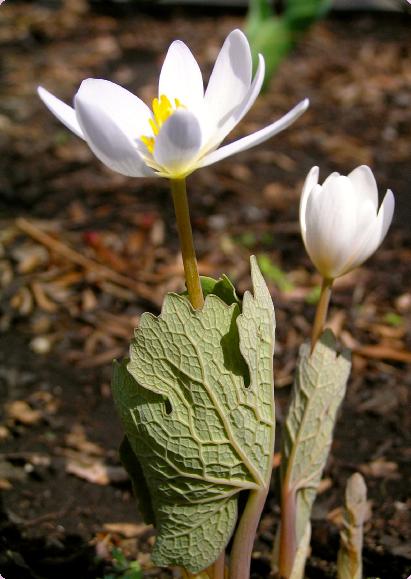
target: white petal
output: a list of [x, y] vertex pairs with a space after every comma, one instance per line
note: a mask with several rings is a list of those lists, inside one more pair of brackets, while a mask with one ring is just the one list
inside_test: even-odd
[[235, 111], [234, 116], [235, 124], [238, 124], [251, 108], [259, 94], [261, 90], [262, 85], [264, 81], [265, 73], [265, 61], [263, 55], [259, 53], [258, 58], [258, 64], [257, 69], [249, 90], [246, 95], [244, 99], [237, 110]]
[[90, 147], [98, 158], [111, 169], [122, 174], [135, 177], [153, 175], [153, 171], [144, 162], [138, 152], [136, 144], [143, 135], [150, 135], [151, 131], [148, 120], [151, 116], [150, 110], [138, 97], [112, 82], [98, 79], [88, 79], [83, 81], [75, 97], [75, 108], [78, 120], [87, 141]]
[[303, 240], [305, 240], [306, 226], [306, 207], [308, 198], [314, 187], [318, 184], [319, 172], [319, 168], [315, 165], [310, 171], [307, 176], [305, 180], [301, 196], [299, 210], [300, 224]]
[[74, 109], [59, 99], [42, 87], [38, 87], [37, 91], [40, 98], [47, 107], [62, 123], [79, 137], [83, 139], [85, 138], [77, 119], [76, 114]]
[[244, 34], [239, 30], [234, 30], [227, 37], [216, 60], [204, 97], [204, 105], [207, 121], [210, 125], [210, 137], [214, 130], [219, 131], [235, 112], [237, 108], [244, 100], [250, 88], [252, 75], [252, 62], [251, 53], [248, 41]]
[[203, 80], [201, 72], [198, 64], [188, 47], [181, 41], [177, 40], [172, 43], [169, 48], [161, 70], [159, 81], [159, 95], [165, 95], [171, 100], [178, 98], [184, 106], [190, 110], [196, 111], [201, 106], [204, 94]]
[[349, 271], [359, 266], [373, 254], [381, 244], [385, 237], [392, 221], [395, 205], [395, 201], [394, 196], [391, 190], [387, 190], [386, 194], [379, 210], [377, 218], [370, 224], [369, 232], [354, 256], [351, 262], [345, 270], [345, 272]]
[[350, 180], [344, 176], [340, 176], [328, 182], [327, 187], [316, 186], [307, 200], [306, 217], [306, 244], [307, 250], [313, 262], [324, 277], [334, 278], [339, 276], [346, 263], [349, 261], [358, 238], [357, 223], [356, 217], [358, 212], [357, 197], [354, 191]]
[[297, 105], [285, 115], [272, 124], [254, 133], [218, 149], [205, 156], [198, 164], [199, 167], [208, 166], [236, 153], [244, 151], [261, 143], [290, 126], [295, 120], [304, 113], [310, 104], [307, 98]]
[[331, 181], [337, 177], [340, 177], [340, 173], [336, 172], [332, 172], [325, 180], [322, 185], [323, 187], [327, 186], [330, 182]]
[[388, 189], [378, 212], [379, 234], [379, 244], [382, 242], [386, 235], [391, 224], [395, 207], [395, 200], [392, 190]]
[[[247, 113], [254, 103], [261, 90], [265, 74], [265, 64], [264, 57], [260, 54], [257, 70], [252, 83], [242, 102], [238, 106], [220, 127], [215, 127], [212, 123], [208, 128], [208, 132], [211, 132], [211, 137], [205, 147], [205, 152], [218, 146], [231, 131], [242, 119]], [[208, 116], [204, 117], [208, 122]]]
[[83, 81], [75, 97], [75, 109], [79, 104], [83, 110], [89, 107], [98, 107], [104, 114], [112, 119], [119, 127], [123, 131], [127, 134], [132, 141], [137, 141], [143, 135], [151, 135], [149, 121], [152, 116], [151, 111], [143, 101], [129, 91], [114, 83], [106, 80], [98, 79], [88, 79]]
[[185, 176], [190, 172], [197, 157], [201, 146], [202, 138], [200, 126], [196, 117], [190, 111], [179, 109], [170, 116], [161, 128], [155, 142], [154, 155], [154, 159], [158, 165], [162, 168], [164, 173], [168, 173], [171, 179]]
[[368, 198], [373, 204], [376, 211], [378, 207], [378, 191], [377, 186], [374, 175], [369, 167], [365, 165], [362, 165], [353, 170], [348, 176], [351, 181], [353, 185], [354, 189], [361, 193], [364, 198]]

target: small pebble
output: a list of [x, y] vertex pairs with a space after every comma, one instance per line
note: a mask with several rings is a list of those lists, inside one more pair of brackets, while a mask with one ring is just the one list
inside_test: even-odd
[[45, 336], [37, 336], [31, 340], [30, 345], [31, 350], [37, 354], [46, 354], [50, 352], [51, 348], [51, 340]]
[[10, 432], [8, 428], [3, 425], [0, 425], [0, 441], [4, 441], [5, 440], [10, 436]]

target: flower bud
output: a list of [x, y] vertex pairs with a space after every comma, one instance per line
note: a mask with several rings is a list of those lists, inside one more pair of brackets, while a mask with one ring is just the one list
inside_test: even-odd
[[392, 191], [388, 190], [379, 209], [378, 206], [378, 192], [374, 175], [368, 166], [363, 165], [356, 168], [347, 177], [334, 172], [324, 181], [323, 185], [318, 184], [319, 171], [318, 167], [313, 167], [306, 178], [300, 202], [300, 224], [304, 243], [311, 260], [324, 278], [333, 279], [339, 277], [360, 265], [374, 253], [384, 239], [392, 220], [395, 202]]

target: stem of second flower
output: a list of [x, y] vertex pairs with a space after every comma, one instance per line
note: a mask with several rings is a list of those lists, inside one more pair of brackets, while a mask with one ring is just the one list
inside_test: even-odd
[[173, 179], [170, 180], [178, 231], [179, 235], [187, 289], [190, 301], [195, 310], [203, 308], [204, 300], [198, 270], [190, 219], [185, 179]]
[[321, 289], [320, 298], [318, 303], [313, 326], [311, 344], [311, 353], [313, 352], [315, 345], [319, 338], [323, 330], [326, 321], [327, 315], [331, 294], [333, 279], [323, 278]]

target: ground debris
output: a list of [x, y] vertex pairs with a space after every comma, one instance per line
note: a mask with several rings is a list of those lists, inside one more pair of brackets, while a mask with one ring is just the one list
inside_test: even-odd
[[66, 467], [66, 472], [94, 484], [105, 486], [114, 483], [124, 482], [128, 480], [128, 476], [123, 467], [107, 465], [100, 459], [81, 453], [69, 452], [65, 453], [67, 457]]
[[32, 426], [40, 422], [43, 418], [42, 414], [38, 410], [34, 410], [26, 401], [21, 400], [17, 400], [6, 404], [5, 408], [8, 418], [13, 422], [19, 422], [27, 426]]

